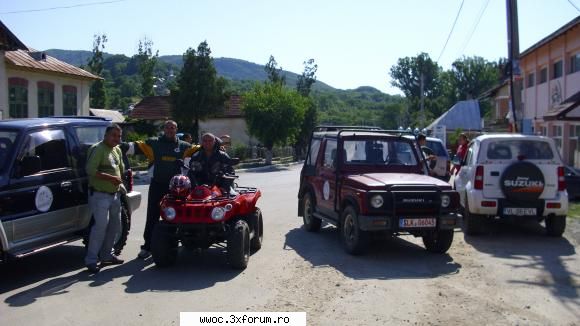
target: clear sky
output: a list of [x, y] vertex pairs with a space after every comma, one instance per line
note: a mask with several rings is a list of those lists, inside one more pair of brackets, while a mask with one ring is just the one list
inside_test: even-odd
[[[454, 30], [443, 53], [443, 48], [459, 9], [463, 0], [365, 0], [353, 1], [331, 0], [164, 0], [0, 0], [0, 18], [16, 36], [28, 46], [40, 50], [50, 49], [91, 50], [94, 33], [105, 33], [109, 40], [104, 51], [131, 56], [135, 53], [139, 39], [146, 37], [152, 40], [160, 55], [181, 54], [205, 40], [209, 43], [213, 56], [237, 58], [265, 65], [272, 54], [283, 69], [301, 73], [305, 59], [314, 58], [319, 67], [317, 78], [334, 87], [345, 89], [368, 85], [392, 94], [401, 93], [391, 86], [388, 71], [400, 58], [426, 52], [435, 60], [446, 70], [457, 57], [478, 55], [492, 61], [507, 55], [505, 0], [465, 0]], [[524, 50], [579, 15], [580, 0], [519, 0], [518, 4], [520, 43], [520, 51]], [[35, 11], [40, 9], [72, 6], [72, 8]]]

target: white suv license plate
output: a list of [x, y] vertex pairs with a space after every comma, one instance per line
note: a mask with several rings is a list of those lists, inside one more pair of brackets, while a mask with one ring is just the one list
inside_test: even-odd
[[537, 215], [537, 211], [536, 208], [513, 208], [507, 207], [503, 209], [504, 216], [505, 215], [528, 216], [533, 216]]
[[406, 218], [400, 218], [399, 221], [399, 227], [402, 228], [419, 228], [432, 227], [436, 227], [436, 219], [434, 218], [412, 218], [414, 219]]

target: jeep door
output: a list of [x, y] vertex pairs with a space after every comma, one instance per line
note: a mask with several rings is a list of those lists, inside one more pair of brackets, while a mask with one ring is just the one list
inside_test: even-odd
[[9, 193], [8, 197], [4, 197], [4, 202], [7, 206], [0, 216], [11, 247], [32, 247], [47, 242], [63, 233], [76, 227], [78, 214], [75, 200], [72, 194], [74, 174], [71, 165], [71, 157], [65, 129], [53, 128], [52, 129], [34, 130], [27, 132], [16, 155], [10, 176], [9, 184], [5, 190]]
[[336, 158], [337, 154], [337, 139], [326, 139], [324, 143], [324, 148], [322, 160], [319, 168], [319, 172], [315, 180], [314, 184], [317, 202], [317, 210], [329, 217], [334, 218], [338, 217], [335, 211], [336, 181], [336, 166], [338, 162]]

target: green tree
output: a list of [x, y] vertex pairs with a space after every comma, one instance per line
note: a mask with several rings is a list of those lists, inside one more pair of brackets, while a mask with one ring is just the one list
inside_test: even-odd
[[184, 65], [177, 79], [177, 88], [172, 91], [174, 107], [174, 117], [184, 129], [192, 130], [195, 143], [199, 141], [199, 120], [204, 119], [222, 108], [226, 98], [226, 94], [224, 90], [226, 87], [226, 81], [222, 78], [218, 78], [216, 72], [208, 43], [205, 41], [198, 45], [197, 51], [191, 48], [188, 49], [183, 56]]
[[268, 151], [266, 159], [266, 164], [271, 164], [271, 151], [274, 145], [280, 145], [293, 143], [298, 135], [301, 127], [308, 101], [294, 90], [290, 90], [284, 87], [280, 84], [267, 83], [263, 84], [256, 84], [252, 90], [244, 94], [243, 108], [248, 128], [249, 133], [255, 137], [265, 146]]
[[[305, 155], [305, 151], [307, 147], [310, 135], [310, 134], [316, 126], [318, 119], [318, 111], [314, 100], [308, 99], [304, 117], [296, 142], [295, 147], [297, 159], [302, 159]], [[316, 74], [318, 65], [314, 63], [314, 59], [309, 59], [303, 63], [304, 65], [304, 71], [298, 78], [296, 88], [297, 92], [304, 97], [308, 98], [311, 92], [312, 86], [316, 81]]]
[[[440, 102], [433, 101], [441, 95], [441, 90], [439, 76], [442, 70], [440, 66], [430, 58], [427, 53], [421, 53], [415, 57], [407, 57], [398, 59], [398, 63], [390, 68], [390, 75], [392, 79], [391, 85], [400, 89], [404, 94], [408, 101], [408, 109], [411, 117], [418, 117], [417, 113], [420, 108], [420, 102], [422, 95], [424, 99], [425, 116], [438, 115], [444, 108], [432, 106]], [[423, 92], [421, 95], [421, 84], [423, 87]], [[428, 100], [431, 105], [427, 105]]]
[[155, 95], [153, 88], [155, 80], [154, 71], [158, 61], [158, 51], [156, 51], [154, 55], [152, 50], [153, 42], [145, 37], [143, 40], [139, 40], [138, 47], [138, 52], [135, 56], [138, 63], [139, 73], [141, 80], [141, 93], [142, 97]]
[[[87, 65], [90, 72], [100, 77], [103, 73], [103, 51], [105, 48], [105, 43], [107, 42], [107, 38], [105, 34], [100, 35], [94, 35], [92, 55]], [[90, 106], [93, 108], [105, 108], [107, 101], [107, 95], [105, 89], [105, 82], [102, 78], [93, 82], [91, 86], [90, 93]]]
[[282, 67], [278, 67], [278, 65], [274, 57], [274, 56], [271, 55], [267, 64], [266, 64], [264, 69], [267, 75], [267, 77], [268, 81], [274, 84], [276, 84], [285, 85], [286, 79], [285, 75], [283, 73]]
[[451, 74], [451, 82], [452, 86], [448, 90], [455, 90], [455, 94], [452, 94], [459, 100], [467, 100], [476, 98], [484, 92], [498, 83], [500, 75], [497, 63], [493, 62], [489, 62], [481, 57], [476, 56], [472, 57], [464, 57], [455, 61], [452, 65], [450, 72]]

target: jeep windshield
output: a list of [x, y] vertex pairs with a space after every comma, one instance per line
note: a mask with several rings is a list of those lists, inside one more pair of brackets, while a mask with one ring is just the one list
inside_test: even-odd
[[374, 138], [370, 139], [356, 139], [354, 140], [344, 139], [344, 163], [348, 165], [371, 165], [375, 166], [379, 165], [384, 166], [391, 165], [418, 166], [418, 159], [412, 142], [403, 139], [397, 138], [390, 139], [386, 138]]
[[10, 163], [10, 159], [18, 133], [17, 131], [9, 130], [0, 130], [0, 172], [4, 171]]

